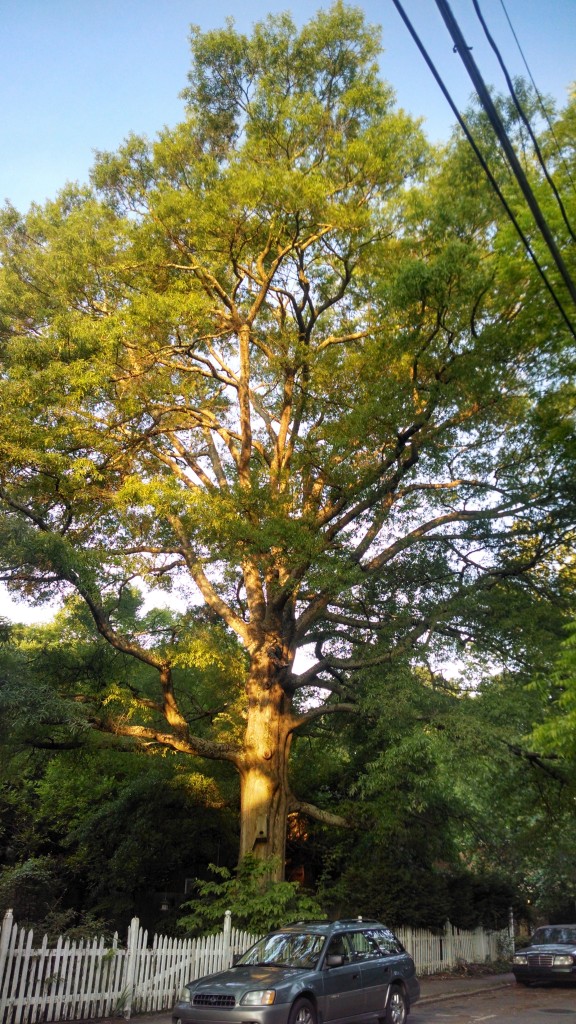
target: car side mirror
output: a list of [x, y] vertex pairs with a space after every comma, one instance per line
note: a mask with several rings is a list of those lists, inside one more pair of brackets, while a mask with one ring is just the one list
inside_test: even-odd
[[326, 956], [325, 963], [325, 967], [335, 967], [342, 966], [344, 962], [344, 956], [339, 954], [330, 954]]

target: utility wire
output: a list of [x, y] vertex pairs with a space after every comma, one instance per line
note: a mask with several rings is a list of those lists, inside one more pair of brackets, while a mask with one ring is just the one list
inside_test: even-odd
[[459, 26], [453, 15], [447, 0], [436, 0], [436, 4], [453, 39], [455, 47], [473, 83], [480, 100], [484, 108], [536, 222], [573, 301], [576, 307], [576, 287], [548, 225], [544, 217], [518, 158], [514, 150], [486, 85], [462, 34]]
[[495, 54], [502, 70], [515, 106], [520, 117], [527, 129], [543, 172], [555, 196], [565, 224], [572, 240], [576, 242], [576, 236], [569, 221], [567, 213], [560, 195], [553, 179], [547, 168], [542, 152], [529, 120], [523, 108], [501, 54], [498, 47], [489, 30], [482, 14], [478, 0], [472, 0], [475, 9], [487, 39]]
[[441, 90], [473, 150], [480, 164], [516, 230], [525, 248], [528, 253], [571, 334], [576, 338], [576, 329], [572, 323], [536, 255], [528, 239], [509, 205], [466, 123], [463, 119], [438, 71], [402, 5], [401, 0], [392, 0]]
[[539, 104], [543, 116], [548, 126], [551, 136], [555, 143], [557, 152], [564, 166], [569, 181], [574, 189], [576, 188], [570, 169], [562, 153], [561, 147], [556, 136], [555, 130], [542, 96], [539, 91], [513, 26], [509, 15], [505, 5], [504, 0], [500, 0], [501, 6], [518, 49]]

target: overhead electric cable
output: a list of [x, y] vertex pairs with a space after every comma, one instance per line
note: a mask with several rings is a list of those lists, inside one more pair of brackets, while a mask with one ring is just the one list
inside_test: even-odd
[[487, 87], [467, 45], [457, 22], [453, 15], [447, 0], [436, 0], [436, 4], [454, 41], [454, 45], [473, 83], [481, 103], [485, 110], [519, 185], [530, 208], [531, 212], [566, 286], [575, 306], [576, 306], [576, 286], [565, 263], [550, 229], [544, 217], [504, 127]]
[[504, 2], [504, 0], [500, 0], [501, 6], [508, 23], [511, 32], [513, 36], [527, 72], [532, 85], [544, 111], [545, 111], [544, 103], [532, 74], [516, 33], [513, 26]]
[[570, 168], [565, 158], [563, 153], [547, 108], [543, 98], [539, 91], [513, 26], [509, 15], [505, 5], [504, 0], [500, 0], [501, 6], [525, 67], [539, 104], [543, 116], [547, 124], [551, 137], [554, 141], [557, 153], [564, 167], [568, 179], [572, 186], [573, 190], [576, 190], [576, 185], [572, 176]]
[[478, 0], [472, 0], [475, 9], [487, 39], [496, 56], [502, 70], [515, 106], [520, 117], [527, 129], [543, 172], [555, 196], [565, 224], [572, 240], [576, 242], [576, 236], [571, 225], [561, 197], [546, 164], [545, 160], [529, 120], [523, 108], [510, 75], [507, 69], [498, 47], [488, 28], [485, 20], [482, 14]]
[[576, 330], [564, 308], [536, 255], [528, 239], [509, 205], [476, 142], [453, 100], [444, 82], [402, 5], [401, 0], [392, 0], [447, 101], [473, 150], [480, 164], [516, 230], [528, 254], [532, 260], [549, 293], [571, 334], [576, 338]]
[[500, 0], [501, 6], [518, 49], [537, 98], [543, 115], [556, 146], [557, 151], [563, 163], [573, 188], [575, 187], [570, 171], [561, 151], [561, 147], [556, 136], [553, 124], [551, 120], [543, 98], [539, 91], [513, 26], [509, 15], [505, 5], [504, 0]]

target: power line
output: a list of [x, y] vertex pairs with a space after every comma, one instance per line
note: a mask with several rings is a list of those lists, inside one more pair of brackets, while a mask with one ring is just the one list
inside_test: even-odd
[[509, 15], [505, 5], [504, 0], [500, 0], [501, 6], [518, 49], [539, 104], [543, 116], [546, 121], [548, 128], [556, 146], [557, 152], [563, 164], [569, 180], [574, 190], [575, 186], [570, 170], [562, 153], [561, 148], [556, 135], [555, 130], [542, 96], [539, 91], [513, 26]]
[[444, 82], [403, 7], [400, 0], [392, 0], [441, 90], [473, 150], [480, 164], [516, 230], [524, 246], [559, 312], [572, 335], [576, 338], [576, 330], [564, 308], [536, 255], [529, 240], [523, 231], [514, 213], [510, 207], [475, 140], [454, 102]]
[[544, 217], [518, 158], [515, 152], [486, 85], [462, 34], [459, 26], [446, 0], [436, 0], [436, 4], [454, 41], [455, 47], [473, 83], [481, 103], [485, 110], [533, 216], [566, 286], [575, 306], [576, 306], [576, 286], [565, 263], [550, 229]]
[[522, 59], [539, 104], [541, 112], [548, 126], [548, 129], [556, 147], [556, 151], [564, 167], [565, 172], [573, 190], [575, 190], [576, 186], [569, 166], [566, 161], [547, 108], [535, 82], [513, 26], [505, 5], [504, 0], [500, 0], [500, 2], [512, 34]]
[[475, 9], [486, 36], [498, 60], [506, 81], [516, 109], [520, 117], [527, 129], [543, 172], [555, 196], [565, 224], [572, 240], [576, 242], [576, 236], [572, 228], [565, 208], [552, 176], [549, 172], [538, 142], [520, 101], [513, 83], [499, 49], [489, 30], [482, 14], [478, 0], [472, 0]]

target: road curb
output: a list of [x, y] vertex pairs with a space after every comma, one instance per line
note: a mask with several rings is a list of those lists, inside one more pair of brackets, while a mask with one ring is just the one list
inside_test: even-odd
[[476, 987], [468, 987], [443, 993], [433, 994], [428, 994], [420, 997], [418, 1001], [418, 1006], [428, 1003], [442, 1002], [469, 996], [479, 995], [485, 992], [491, 992], [508, 987], [512, 986], [515, 982], [508, 980], [503, 981], [497, 983], [486, 985], [480, 985]]

